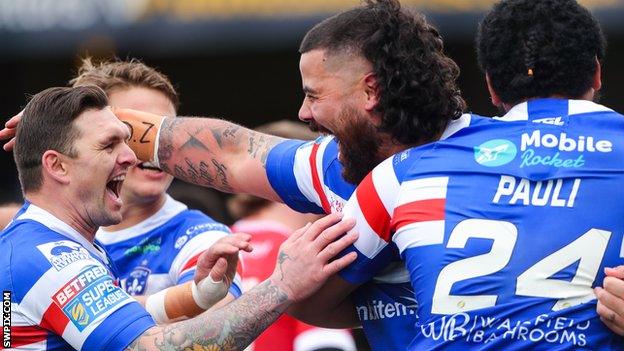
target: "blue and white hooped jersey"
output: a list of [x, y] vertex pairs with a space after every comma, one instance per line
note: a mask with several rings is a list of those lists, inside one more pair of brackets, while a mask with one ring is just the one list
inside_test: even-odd
[[27, 202], [9, 226], [0, 235], [0, 288], [3, 292], [3, 297], [11, 301], [10, 345], [3, 343], [2, 347], [23, 350], [120, 350], [125, 348], [140, 335], [155, 324], [153, 320], [143, 307], [118, 286], [114, 268], [103, 250], [89, 242], [74, 229], [48, 212]]
[[[268, 179], [285, 204], [300, 212], [325, 213], [342, 212], [345, 203], [355, 190], [355, 185], [346, 182], [342, 176], [342, 166], [338, 158], [339, 149], [336, 140], [332, 137], [321, 137], [312, 142], [289, 140], [276, 145], [269, 154], [266, 165]], [[375, 350], [391, 349], [395, 350], [405, 349], [411, 340], [410, 332], [417, 319], [417, 305], [414, 299], [408, 273], [400, 259], [395, 246], [391, 245], [385, 251], [386, 256], [395, 263], [384, 263], [383, 271], [372, 277], [368, 274], [366, 279], [362, 280], [350, 272], [340, 273], [344, 279], [357, 285], [371, 280], [356, 290], [352, 296], [360, 320], [370, 345]], [[445, 138], [470, 124], [470, 115], [465, 115], [449, 125], [443, 136]]]
[[602, 284], [605, 268], [624, 264], [624, 209], [619, 205], [624, 199], [624, 140], [624, 116], [594, 102], [559, 99], [539, 99], [517, 105], [503, 117], [491, 119], [474, 116], [470, 124], [452, 138], [402, 152], [380, 164], [360, 185], [345, 207], [345, 216], [356, 216], [359, 238], [355, 245], [365, 259], [359, 259], [345, 270], [370, 275], [388, 259], [379, 254], [391, 243], [395, 244], [406, 263], [419, 307], [419, 319], [412, 333], [411, 350], [465, 350], [469, 349], [506, 350], [624, 350], [624, 339], [611, 332], [597, 317], [593, 288]]
[[[189, 210], [186, 206], [167, 195], [165, 203], [158, 212], [134, 226], [114, 232], [101, 229], [96, 233], [96, 238], [104, 247], [118, 268], [122, 287], [131, 295], [150, 295], [172, 286], [192, 281], [198, 257], [218, 240], [230, 234], [229, 228], [199, 211]], [[235, 297], [240, 297], [242, 285], [240, 276], [238, 273], [229, 291]]]

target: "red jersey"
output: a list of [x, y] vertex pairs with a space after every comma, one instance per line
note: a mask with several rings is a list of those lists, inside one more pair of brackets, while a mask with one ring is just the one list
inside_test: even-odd
[[[283, 315], [254, 341], [247, 350], [260, 351], [310, 351], [325, 348], [333, 348], [347, 351], [356, 350], [354, 341], [349, 331], [344, 330], [317, 328], [299, 321], [287, 315]], [[235, 223], [232, 227], [232, 232], [244, 232], [252, 235], [253, 252], [243, 252], [243, 259], [245, 263], [245, 269], [243, 275], [243, 290], [247, 291], [269, 277], [274, 269], [280, 245], [285, 241], [292, 231], [277, 221], [265, 220], [242, 220]]]

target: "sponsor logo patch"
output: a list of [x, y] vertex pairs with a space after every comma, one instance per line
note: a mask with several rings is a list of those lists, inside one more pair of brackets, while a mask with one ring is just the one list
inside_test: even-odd
[[93, 260], [93, 259], [87, 250], [81, 245], [72, 241], [63, 240], [39, 245], [37, 247], [56, 270], [60, 271], [74, 262], [82, 260]]
[[227, 226], [220, 223], [205, 223], [196, 225], [187, 229], [185, 233], [188, 237], [190, 239], [199, 234], [209, 231], [222, 231], [227, 233], [231, 232], [230, 231]]
[[474, 147], [474, 157], [476, 162], [487, 167], [496, 167], [504, 165], [512, 161], [516, 156], [517, 152], [517, 148], [511, 141], [504, 139], [494, 139], [485, 142], [478, 146]]
[[128, 301], [130, 298], [125, 292], [115, 285], [106, 268], [99, 266], [93, 265], [87, 267], [57, 291], [53, 296], [53, 301], [63, 312], [80, 332], [93, 323], [98, 317], [103, 316], [114, 309], [123, 302]]
[[144, 255], [149, 253], [156, 252], [160, 251], [162, 239], [160, 237], [154, 238], [150, 237], [143, 240], [136, 245], [126, 250], [124, 253], [125, 256], [140, 255]]

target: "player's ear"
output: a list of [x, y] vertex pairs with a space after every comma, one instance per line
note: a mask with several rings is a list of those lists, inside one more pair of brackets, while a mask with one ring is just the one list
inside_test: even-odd
[[69, 174], [67, 164], [64, 159], [64, 155], [54, 150], [47, 150], [42, 156], [42, 171], [48, 176], [58, 182], [64, 184], [69, 184]]
[[367, 111], [371, 111], [376, 108], [379, 100], [378, 97], [378, 84], [375, 75], [371, 72], [366, 75], [363, 80], [366, 97], [366, 101], [364, 107]]
[[596, 56], [595, 60], [596, 68], [593, 78], [593, 82], [592, 87], [595, 92], [600, 90], [602, 86], [601, 73], [601, 66], [600, 62]]
[[490, 79], [489, 74], [486, 73], [486, 83], [491, 99], [492, 104], [497, 107], [501, 108], [503, 104], [500, 98], [496, 92], [493, 87]]

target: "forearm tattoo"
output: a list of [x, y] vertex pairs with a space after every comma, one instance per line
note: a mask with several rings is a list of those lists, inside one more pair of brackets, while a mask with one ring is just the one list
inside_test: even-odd
[[234, 155], [245, 153], [250, 159], [257, 159], [265, 168], [268, 154], [271, 149], [283, 139], [253, 131], [223, 120], [198, 118], [166, 118], [163, 122], [160, 133], [158, 155], [160, 166], [165, 172], [172, 174], [178, 178], [199, 185], [212, 187], [222, 191], [233, 192], [238, 184], [235, 179], [241, 179], [249, 175], [232, 174], [228, 162], [232, 160]]
[[242, 350], [279, 317], [286, 308], [287, 296], [283, 291], [269, 281], [265, 281], [226, 306], [215, 311], [210, 311], [192, 319], [156, 328], [152, 331], [147, 332], [132, 343], [127, 349], [132, 351], [147, 350]]

